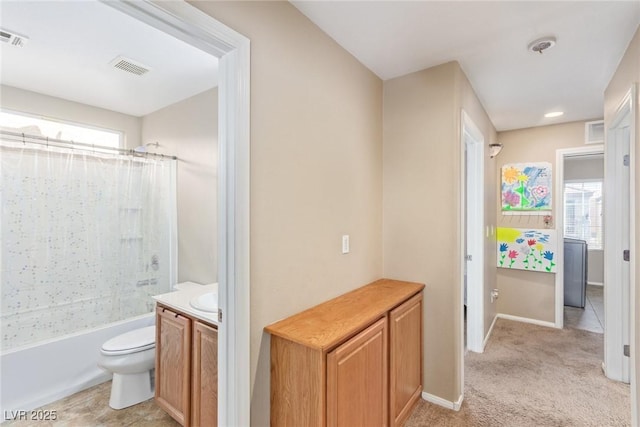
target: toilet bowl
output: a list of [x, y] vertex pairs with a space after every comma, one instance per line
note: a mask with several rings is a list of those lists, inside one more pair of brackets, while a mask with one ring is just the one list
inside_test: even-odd
[[105, 342], [100, 350], [98, 365], [105, 370], [113, 373], [112, 385], [109, 406], [114, 409], [120, 409], [128, 407], [152, 398], [154, 394], [154, 387], [151, 373], [155, 365], [155, 325], [130, 331], [117, 336]]

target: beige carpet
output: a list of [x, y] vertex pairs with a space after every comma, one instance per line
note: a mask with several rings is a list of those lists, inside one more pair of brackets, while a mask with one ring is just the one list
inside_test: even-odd
[[630, 391], [628, 385], [609, 380], [602, 374], [603, 335], [576, 329], [560, 330], [499, 319], [483, 354], [468, 352], [465, 362], [465, 396], [460, 412], [454, 412], [421, 400], [404, 427], [431, 426], [507, 426], [511, 427], [532, 426], [588, 426], [601, 427], [630, 425]]

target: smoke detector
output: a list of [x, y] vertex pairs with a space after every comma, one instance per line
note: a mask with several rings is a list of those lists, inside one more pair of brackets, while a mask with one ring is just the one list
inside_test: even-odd
[[126, 72], [140, 76], [144, 75], [151, 70], [151, 68], [141, 63], [128, 58], [122, 56], [118, 56], [118, 57], [111, 61], [109, 64], [115, 68]]
[[27, 42], [28, 42], [29, 38], [10, 31], [4, 29], [0, 29], [0, 39], [3, 43], [7, 43], [13, 46], [20, 47], [24, 47]]
[[529, 43], [528, 48], [529, 51], [542, 54], [546, 50], [555, 46], [556, 42], [556, 38], [551, 36], [547, 37], [544, 37], [533, 41]]

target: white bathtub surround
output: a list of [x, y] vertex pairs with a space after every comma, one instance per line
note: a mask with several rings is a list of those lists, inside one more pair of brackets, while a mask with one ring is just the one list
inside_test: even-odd
[[31, 410], [109, 380], [111, 375], [98, 367], [99, 350], [104, 342], [115, 336], [131, 330], [155, 324], [155, 316], [150, 313], [135, 318], [53, 340], [4, 352], [0, 356], [1, 373], [0, 378], [0, 413], [13, 410]]

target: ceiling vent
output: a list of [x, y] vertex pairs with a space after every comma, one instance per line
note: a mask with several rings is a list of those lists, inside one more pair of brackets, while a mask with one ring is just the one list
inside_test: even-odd
[[0, 29], [0, 39], [3, 43], [7, 43], [14, 46], [19, 47], [24, 47], [27, 42], [28, 42], [29, 38], [25, 36], [20, 35], [4, 29]]
[[140, 76], [145, 74], [151, 70], [151, 68], [138, 62], [125, 57], [119, 56], [109, 63], [113, 66], [113, 67], [126, 72]]

